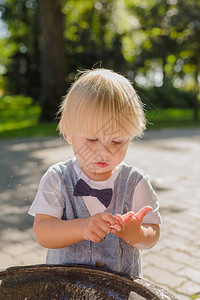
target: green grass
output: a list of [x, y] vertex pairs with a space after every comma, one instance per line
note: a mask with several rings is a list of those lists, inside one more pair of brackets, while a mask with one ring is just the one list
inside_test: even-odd
[[[25, 137], [29, 136], [40, 137], [58, 135], [57, 126], [57, 122], [48, 123], [44, 123], [40, 124], [38, 120], [41, 110], [41, 109], [37, 103], [33, 103], [32, 99], [28, 97], [18, 96], [4, 96], [0, 98], [0, 138]], [[159, 109], [157, 110], [146, 111], [147, 118], [149, 123], [147, 127], [149, 129], [173, 128], [188, 127], [200, 127], [200, 121], [197, 123], [192, 122], [192, 109]], [[200, 113], [198, 118], [200, 119]]]
[[19, 96], [5, 96], [0, 98], [0, 138], [22, 137], [31, 136], [39, 137], [43, 136], [47, 136], [58, 135], [58, 132], [56, 130], [57, 126], [57, 122], [39, 124], [38, 120], [41, 110], [41, 109], [37, 103], [33, 103], [32, 99], [27, 97]]
[[178, 109], [170, 108], [168, 109], [160, 109], [148, 111], [146, 112], [146, 116], [149, 123], [147, 127], [148, 129], [152, 129], [173, 128], [187, 128], [200, 127], [200, 110], [199, 113], [199, 121], [194, 123], [193, 118], [193, 113], [192, 109]]

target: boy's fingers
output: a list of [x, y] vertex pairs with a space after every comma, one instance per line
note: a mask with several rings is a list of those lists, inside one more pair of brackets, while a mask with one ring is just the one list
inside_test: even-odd
[[132, 219], [135, 215], [133, 211], [131, 211], [123, 215], [124, 221], [127, 222]]
[[111, 229], [113, 229], [119, 232], [121, 231], [121, 226], [120, 225], [116, 223], [116, 225], [115, 223], [112, 227], [111, 225]]
[[102, 219], [105, 221], [109, 222], [109, 224], [114, 225], [116, 222], [116, 218], [112, 215], [109, 213], [105, 213], [103, 214], [102, 215]]
[[101, 229], [102, 231], [103, 229], [104, 234], [108, 234], [110, 231], [110, 226], [108, 222], [107, 223], [105, 222], [101, 222], [103, 223], [99, 223], [99, 225]]
[[116, 220], [119, 222], [120, 225], [124, 220], [123, 216], [120, 215], [120, 214], [116, 214], [118, 215], [115, 215]]
[[136, 215], [135, 213], [135, 217], [138, 221], [142, 222], [144, 217], [145, 217], [148, 212], [152, 210], [152, 207], [148, 206], [143, 207]]

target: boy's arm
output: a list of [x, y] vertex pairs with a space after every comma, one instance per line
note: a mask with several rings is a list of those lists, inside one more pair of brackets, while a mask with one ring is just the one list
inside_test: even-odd
[[39, 244], [44, 247], [54, 249], [66, 247], [81, 241], [84, 239], [93, 241], [94, 242], [98, 242], [103, 239], [106, 234], [110, 232], [110, 225], [108, 224], [114, 225], [117, 219], [109, 213], [106, 212], [97, 214], [88, 218], [75, 219], [71, 220], [61, 220], [55, 217], [49, 215], [41, 214], [36, 214], [34, 221], [33, 228], [34, 233]]
[[147, 213], [148, 211], [152, 211], [150, 207], [146, 206], [141, 209], [137, 214], [134, 214], [134, 212], [129, 212], [123, 216], [117, 215], [116, 214], [116, 218], [121, 226], [121, 230], [119, 231], [112, 229], [111, 232], [120, 237], [128, 244], [136, 248], [143, 249], [148, 249], [154, 246], [158, 240], [160, 235], [160, 231], [159, 226], [158, 224], [142, 224], [143, 219]]

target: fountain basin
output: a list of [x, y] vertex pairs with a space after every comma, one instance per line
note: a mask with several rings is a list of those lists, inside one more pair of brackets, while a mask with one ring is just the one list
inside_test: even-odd
[[4, 300], [15, 299], [19, 300], [40, 299], [40, 300], [47, 299], [68, 299], [72, 300], [83, 299], [107, 299], [105, 300], [111, 299], [120, 300], [124, 299], [145, 300], [145, 299], [152, 300], [175, 300], [176, 298], [165, 290], [147, 281], [137, 277], [130, 276], [125, 274], [104, 269], [81, 265], [36, 265], [32, 266], [16, 267], [8, 268], [7, 270], [0, 272], [0, 299]]

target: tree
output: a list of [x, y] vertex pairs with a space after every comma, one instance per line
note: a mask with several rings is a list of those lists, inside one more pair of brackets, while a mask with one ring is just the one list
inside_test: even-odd
[[190, 85], [195, 93], [195, 97], [193, 99], [193, 120], [198, 121], [199, 104], [198, 97], [200, 97], [199, 79], [200, 73], [200, 55], [199, 57], [200, 49], [200, 42], [199, 44], [200, 36], [200, 0], [186, 0], [182, 2], [177, 2], [177, 9], [178, 13], [173, 17], [172, 22], [172, 26], [176, 26], [182, 34], [182, 38], [178, 40], [181, 48], [179, 55], [180, 67], [179, 72], [179, 76], [183, 78], [189, 75], [191, 83]]
[[63, 16], [61, 10], [61, 5], [60, 0], [39, 0], [39, 11], [41, 27], [42, 42], [41, 61], [41, 92], [40, 99], [42, 110], [40, 117], [41, 122], [54, 120], [60, 103], [61, 98], [66, 91], [65, 74], [66, 76], [66, 63], [65, 48], [64, 37]]
[[122, 53], [122, 34], [117, 32], [112, 20], [116, 10], [115, 6], [118, 0], [101, 0], [97, 1], [93, 0], [84, 1], [80, 0], [69, 0], [64, 1], [63, 10], [65, 16], [65, 36], [67, 43], [66, 52], [68, 60], [68, 70], [67, 81], [69, 85], [73, 79], [78, 69], [81, 70], [101, 67], [113, 69], [117, 71], [125, 70], [126, 61]]
[[[0, 64], [4, 65], [3, 71], [7, 80], [7, 91], [13, 93], [22, 93], [38, 99], [39, 93], [42, 110], [40, 122], [54, 120], [61, 98], [66, 92], [78, 70], [102, 67], [113, 69], [127, 75], [135, 83], [140, 78], [145, 79], [145, 82], [164, 90], [165, 95], [170, 88], [173, 95], [169, 101], [162, 98], [166, 103], [164, 107], [175, 104], [184, 107], [191, 106], [191, 97], [193, 97], [194, 117], [196, 121], [198, 114], [199, 80], [200, 59], [198, 54], [200, 50], [198, 41], [200, 36], [200, 0], [154, 0], [150, 1], [146, 0], [141, 1], [135, 0], [45, 0], [9, 0], [0, 2], [0, 14], [8, 26], [10, 37], [5, 38], [1, 45], [6, 45], [5, 50], [0, 49], [0, 54], [7, 53], [9, 58], [1, 59]], [[190, 91], [196, 91], [196, 98], [192, 93], [182, 101], [182, 96], [177, 98], [172, 89], [179, 86]], [[40, 32], [38, 24], [38, 12], [40, 21]], [[157, 80], [156, 75], [160, 75], [161, 80]]]
[[40, 65], [38, 36], [39, 32], [38, 23], [38, 8], [37, 1], [33, 0], [10, 0], [8, 1], [0, 1], [0, 16], [7, 26], [7, 35], [4, 39], [5, 49], [1, 49], [1, 54], [7, 57], [3, 59], [6, 61], [5, 66], [4, 76], [6, 84], [5, 87], [8, 92], [12, 94], [22, 94], [33, 97], [36, 101], [39, 94], [39, 63]]
[[199, 57], [200, 47], [198, 41], [200, 37], [200, 1], [192, 0], [187, 0], [183, 1], [179, 0], [162, 0], [149, 2], [145, 1], [140, 6], [136, 1], [130, 2], [126, 0], [129, 6], [129, 8], [137, 18], [140, 24], [140, 33], [141, 41], [138, 45], [136, 50], [140, 55], [133, 57], [133, 65], [137, 72], [143, 72], [146, 76], [155, 74], [157, 69], [163, 76], [162, 84], [164, 89], [172, 87], [173, 83], [182, 78], [185, 89], [188, 84], [188, 76], [190, 81], [190, 90], [196, 91], [196, 95], [193, 99], [193, 120], [198, 121], [198, 108], [199, 84], [198, 79], [200, 71], [200, 55]]

